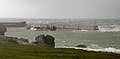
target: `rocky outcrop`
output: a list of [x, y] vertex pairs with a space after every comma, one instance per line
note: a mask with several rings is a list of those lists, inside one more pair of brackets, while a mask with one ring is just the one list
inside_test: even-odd
[[5, 26], [2, 24], [0, 24], [0, 35], [3, 35], [3, 37], [7, 29], [6, 26]]
[[22, 38], [12, 37], [4, 36], [0, 35], [0, 41], [4, 43], [10, 43], [14, 44], [27, 45], [40, 46], [44, 46], [55, 47], [55, 41], [54, 43], [55, 38], [50, 35], [40, 35], [36, 37], [35, 36], [35, 41], [34, 41], [30, 43], [29, 44], [29, 40], [27, 39]]
[[27, 39], [21, 38], [16, 40], [15, 40], [18, 44], [25, 45], [29, 45], [29, 40]]
[[40, 35], [36, 37], [35, 36], [35, 41], [31, 42], [32, 45], [39, 46], [47, 46], [54, 47], [55, 45], [55, 41], [54, 43], [55, 38], [50, 35]]
[[0, 41], [11, 43], [15, 44], [28, 45], [29, 45], [29, 41], [27, 39], [21, 38], [20, 39], [16, 37], [10, 37], [4, 36], [0, 36]]
[[88, 47], [84, 45], [78, 45], [75, 47], [86, 48]]

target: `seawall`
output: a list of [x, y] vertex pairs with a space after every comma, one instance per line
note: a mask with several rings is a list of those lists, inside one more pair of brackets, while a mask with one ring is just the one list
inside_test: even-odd
[[24, 21], [20, 22], [0, 22], [0, 24], [2, 24], [6, 26], [7, 27], [23, 27], [27, 26], [26, 22]]

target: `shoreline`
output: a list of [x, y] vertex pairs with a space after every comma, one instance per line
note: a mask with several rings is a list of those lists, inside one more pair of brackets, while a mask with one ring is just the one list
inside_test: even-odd
[[0, 54], [0, 58], [3, 59], [118, 59], [120, 58], [120, 54], [110, 52], [106, 52], [96, 51], [98, 52], [94, 51], [89, 51], [80, 49], [68, 48], [53, 48], [46, 46], [39, 46], [27, 45], [23, 45], [15, 43], [10, 41], [6, 41], [5, 39], [1, 38], [0, 39], [0, 52], [1, 50]]
[[90, 51], [99, 52], [104, 52], [113, 53], [120, 54], [120, 49], [112, 48], [111, 47], [105, 48], [96, 49], [90, 48], [87, 47], [87, 48], [73, 47], [70, 47], [64, 46], [62, 47], [55, 47], [58, 48], [69, 48], [67, 49], [72, 48], [78, 50], [80, 50]]
[[[70, 49], [72, 49], [70, 48], [77, 50], [83, 50], [87, 51], [100, 52], [104, 52], [113, 53], [120, 54], [120, 49], [112, 48], [111, 47], [107, 48], [95, 49], [94, 49], [87, 47], [86, 48], [76, 47], [72, 46], [74, 47], [62, 46], [55, 46], [54, 48], [58, 49], [58, 48], [62, 49], [60, 48], [67, 49], [65, 48]], [[24, 45], [27, 46], [25, 45], [35, 46], [31, 44], [31, 41], [30, 43], [28, 39], [14, 37], [2, 36], [0, 36], [0, 40], [1, 38], [5, 40], [2, 41], [6, 41], [7, 43], [7, 41], [14, 44]], [[39, 45], [38, 47], [40, 47]], [[11, 39], [12, 39], [12, 40], [11, 41]]]

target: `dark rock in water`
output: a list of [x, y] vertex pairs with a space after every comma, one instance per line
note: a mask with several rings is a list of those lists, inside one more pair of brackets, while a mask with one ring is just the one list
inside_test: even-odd
[[5, 26], [2, 24], [0, 24], [0, 35], [3, 35], [3, 37], [7, 29], [6, 26]]
[[45, 35], [47, 36], [43, 35], [38, 35], [40, 36], [35, 37], [35, 41], [31, 43], [33, 44], [31, 45], [42, 46], [47, 46], [54, 47], [55, 45], [55, 41], [54, 43], [55, 38], [50, 35]]
[[95, 28], [92, 30], [99, 30], [98, 26], [97, 25], [93, 27]]
[[75, 47], [86, 48], [88, 47], [84, 45], [78, 45]]
[[50, 35], [46, 35], [44, 42], [47, 44], [52, 44], [53, 45], [55, 38]]

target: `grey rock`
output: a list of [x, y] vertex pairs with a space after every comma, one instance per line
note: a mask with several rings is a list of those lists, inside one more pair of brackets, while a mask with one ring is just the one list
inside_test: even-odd
[[31, 42], [33, 44], [31, 45], [42, 46], [47, 46], [54, 47], [55, 45], [55, 41], [54, 43], [55, 38], [54, 37], [50, 35], [45, 35], [47, 36], [43, 35], [38, 35], [40, 36], [35, 37], [35, 41]]
[[75, 47], [86, 48], [88, 47], [84, 45], [78, 45]]
[[7, 29], [6, 26], [5, 26], [2, 24], [0, 24], [0, 35], [3, 35], [3, 37]]

